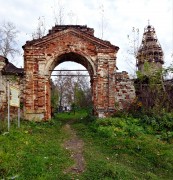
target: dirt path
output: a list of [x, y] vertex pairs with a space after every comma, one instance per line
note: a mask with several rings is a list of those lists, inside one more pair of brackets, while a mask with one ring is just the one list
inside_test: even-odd
[[80, 139], [79, 138], [76, 134], [76, 132], [71, 127], [70, 123], [67, 123], [64, 128], [66, 129], [64, 130], [70, 134], [70, 139], [65, 142], [64, 142], [63, 146], [66, 147], [64, 148], [70, 150], [71, 156], [74, 159], [75, 163], [72, 167], [70, 167], [63, 172], [65, 173], [70, 173], [68, 172], [75, 173], [79, 173], [77, 174], [84, 172], [85, 168], [85, 163], [83, 155], [83, 150], [84, 142]]

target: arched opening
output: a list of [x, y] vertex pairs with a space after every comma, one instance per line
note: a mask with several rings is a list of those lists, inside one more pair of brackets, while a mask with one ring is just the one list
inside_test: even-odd
[[63, 54], [59, 56], [54, 60], [49, 69], [50, 73], [51, 101], [51, 116], [55, 115], [57, 113], [65, 112], [70, 113], [74, 113], [74, 115], [76, 111], [91, 111], [92, 105], [93, 104], [92, 99], [93, 94], [92, 87], [92, 80], [94, 72], [92, 65], [90, 63], [85, 57], [75, 53], [70, 52], [70, 53]]
[[88, 58], [87, 58], [83, 55], [77, 54], [79, 53], [70, 52], [68, 53], [66, 53], [62, 54], [55, 58], [55, 59], [52, 64], [51, 64], [49, 68], [50, 73], [51, 75], [51, 72], [55, 67], [64, 62], [70, 61], [73, 62], [83, 65], [87, 70], [91, 78], [92, 78], [95, 73], [94, 65], [93, 65], [92, 61]]
[[31, 120], [33, 119], [37, 121], [43, 120], [47, 120], [51, 118], [51, 86], [50, 79], [52, 72], [55, 68], [57, 66], [64, 62], [68, 62], [70, 61], [78, 63], [84, 66], [88, 72], [90, 77], [91, 89], [92, 94], [93, 110], [94, 115], [101, 117], [109, 116], [111, 114], [115, 111], [115, 72], [116, 54], [119, 48], [113, 45], [109, 41], [104, 41], [95, 37], [93, 33], [93, 29], [89, 28], [85, 26], [56, 26], [51, 29], [47, 35], [40, 39], [29, 41], [23, 46], [24, 52], [24, 58], [25, 60], [24, 67], [26, 74], [24, 97], [25, 99], [24, 106], [25, 110], [24, 115], [25, 118]]

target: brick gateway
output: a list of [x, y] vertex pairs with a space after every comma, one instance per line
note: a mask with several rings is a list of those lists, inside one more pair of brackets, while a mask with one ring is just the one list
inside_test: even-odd
[[130, 103], [135, 97], [135, 90], [132, 81], [130, 81], [126, 72], [118, 73], [116, 71], [116, 55], [119, 49], [119, 47], [112, 45], [110, 42], [99, 39], [94, 36], [94, 30], [86, 26], [72, 25], [59, 25], [52, 28], [47, 35], [39, 39], [25, 42], [27, 43], [23, 46], [24, 52], [24, 70], [25, 74], [24, 97], [24, 118], [31, 120], [46, 120], [51, 118], [51, 104], [50, 100], [51, 92], [50, 82], [51, 72], [56, 66], [63, 62], [68, 61], [76, 62], [84, 66], [88, 71], [91, 80], [92, 98], [94, 110], [94, 114], [100, 117], [108, 116], [115, 112], [117, 108], [120, 109], [127, 108]]

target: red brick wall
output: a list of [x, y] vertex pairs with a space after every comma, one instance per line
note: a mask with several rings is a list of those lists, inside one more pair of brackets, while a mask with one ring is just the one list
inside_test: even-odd
[[[88, 71], [90, 75], [91, 81], [92, 93], [92, 97], [94, 109], [94, 114], [100, 117], [108, 116], [114, 112], [115, 112], [115, 103], [117, 100], [115, 97], [118, 91], [115, 91], [115, 88], [121, 89], [121, 84], [116, 81], [117, 75], [115, 75], [116, 59], [116, 54], [119, 48], [110, 44], [109, 42], [101, 40], [95, 37], [91, 33], [87, 33], [87, 31], [90, 31], [90, 28], [86, 29], [81, 25], [81, 29], [77, 27], [78, 28], [68, 26], [65, 30], [61, 30], [61, 26], [59, 26], [56, 32], [56, 27], [46, 36], [41, 39], [31, 41], [26, 43], [24, 47], [24, 66], [26, 75], [25, 92], [25, 104], [24, 102], [25, 110], [25, 115], [24, 113], [26, 119], [45, 120], [51, 118], [50, 89], [50, 84], [49, 79], [51, 74], [50, 70], [52, 70], [59, 64], [65, 61], [73, 61], [82, 64]], [[125, 99], [129, 99], [132, 97], [122, 89], [121, 92], [123, 94], [127, 94]]]

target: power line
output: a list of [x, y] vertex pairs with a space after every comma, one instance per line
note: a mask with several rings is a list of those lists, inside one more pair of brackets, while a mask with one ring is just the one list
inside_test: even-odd
[[61, 71], [59, 72], [64, 71], [88, 71], [86, 70], [78, 70], [80, 69], [74, 70], [66, 70], [62, 69], [64, 70], [48, 70], [52, 72], [55, 71]]
[[[90, 76], [88, 75], [50, 75], [52, 76], [72, 76], [70, 77], [75, 76]], [[49, 76], [49, 75], [45, 75], [48, 76]]]

